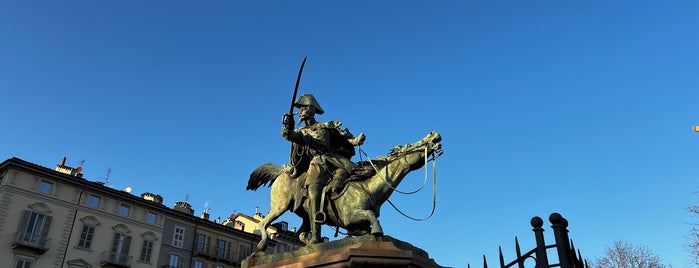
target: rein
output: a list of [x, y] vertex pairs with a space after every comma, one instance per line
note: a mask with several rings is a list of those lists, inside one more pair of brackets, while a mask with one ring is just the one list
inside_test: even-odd
[[[427, 169], [425, 171], [425, 177], [422, 185], [417, 189], [413, 191], [408, 192], [404, 192], [399, 190], [388, 182], [386, 178], [388, 175], [388, 169], [386, 169], [386, 176], [380, 174], [379, 170], [373, 162], [372, 160], [360, 146], [358, 146], [360, 153], [367, 157], [368, 161], [378, 176], [394, 191], [401, 194], [414, 194], [422, 190], [422, 189], [426, 184], [428, 176]], [[406, 152], [401, 156], [407, 164], [407, 160], [405, 158], [408, 153], [412, 153], [413, 151]], [[427, 147], [425, 147], [425, 166], [428, 162], [427, 157]]]
[[[427, 147], [424, 148], [425, 174], [423, 185], [416, 190], [411, 192], [403, 192], [397, 189], [388, 182], [386, 178], [388, 176], [388, 169], [386, 166], [386, 177], [385, 177], [380, 174], [378, 168], [376, 167], [371, 159], [361, 147], [362, 146], [358, 146], [360, 152], [367, 157], [368, 161], [376, 172], [376, 174], [382, 178], [384, 182], [396, 192], [403, 194], [414, 194], [422, 190], [426, 184], [428, 176], [427, 163], [431, 161], [433, 169], [433, 198], [432, 207], [429, 215], [423, 218], [418, 218], [412, 217], [408, 215], [399, 209], [392, 201], [387, 199], [388, 203], [398, 212], [405, 217], [417, 221], [423, 221], [428, 219], [432, 217], [434, 213], [436, 206], [436, 180], [437, 176], [436, 169], [436, 159], [441, 155], [443, 151], [439, 150], [435, 153], [430, 154], [433, 158], [428, 159]], [[408, 162], [405, 158], [407, 154], [411, 153], [414, 151], [403, 152], [403, 161]]]

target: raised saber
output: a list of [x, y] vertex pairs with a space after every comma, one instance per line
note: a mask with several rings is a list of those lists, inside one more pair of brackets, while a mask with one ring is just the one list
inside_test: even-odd
[[[289, 113], [288, 114], [283, 116], [283, 121], [282, 119], [283, 124], [288, 125], [290, 125], [290, 122], [293, 122], [293, 110], [294, 104], [296, 100], [297, 93], [302, 73], [307, 57], [304, 57], [300, 68], [299, 71], [296, 82], [295, 87], [291, 101]], [[293, 168], [296, 166], [294, 159], [293, 141], [291, 144], [291, 146], [289, 161]]]
[[305, 56], [300, 67], [296, 82], [294, 92], [292, 97], [291, 102], [289, 113], [290, 114], [294, 113], [293, 112], [294, 103], [296, 99], [298, 89], [300, 81], [300, 80], [304, 66], [307, 59]]

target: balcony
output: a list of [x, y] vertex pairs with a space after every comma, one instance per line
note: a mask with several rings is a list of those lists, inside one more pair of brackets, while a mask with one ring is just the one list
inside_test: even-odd
[[102, 258], [100, 264], [100, 266], [119, 267], [130, 267], [131, 265], [132, 256], [125, 254], [117, 252], [116, 252], [107, 251], [102, 253]]
[[45, 236], [34, 234], [32, 233], [16, 232], [12, 244], [12, 249], [25, 248], [31, 250], [39, 254], [42, 254], [49, 250], [48, 244], [49, 240], [50, 239]]
[[196, 245], [194, 249], [194, 255], [199, 256], [213, 260], [218, 261], [222, 261], [230, 263], [238, 263], [236, 252], [229, 250], [222, 249], [212, 246]]

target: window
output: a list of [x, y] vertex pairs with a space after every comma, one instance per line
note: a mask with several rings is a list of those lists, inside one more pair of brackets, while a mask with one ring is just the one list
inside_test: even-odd
[[150, 224], [155, 224], [157, 219], [157, 214], [156, 214], [152, 212], [147, 212], [146, 217], [146, 222]]
[[229, 247], [230, 249], [230, 242], [227, 241], [222, 239], [219, 239], [217, 245], [217, 251], [216, 256], [219, 257], [223, 258], [227, 258], [229, 257], [228, 252]]
[[126, 217], [130, 216], [129, 215], [130, 206], [124, 204], [120, 204], [118, 211], [119, 215]]
[[31, 268], [32, 266], [33, 262], [28, 260], [22, 259], [17, 259], [16, 261], [15, 268]]
[[14, 262], [12, 267], [15, 268], [32, 268], [34, 264], [35, 261], [36, 260], [32, 258], [27, 256], [15, 255], [15, 257]]
[[180, 266], [180, 256], [175, 254], [171, 254], [170, 256], [169, 265], [170, 268], [179, 268]]
[[20, 221], [19, 230], [18, 229], [19, 234], [18, 238], [22, 241], [34, 245], [41, 247], [46, 247], [48, 240], [48, 231], [51, 223], [52, 217], [44, 214], [32, 211], [24, 211], [24, 212]]
[[286, 244], [278, 244], [278, 253], [282, 253], [288, 251], [287, 246]]
[[209, 238], [207, 235], [203, 234], [198, 234], [197, 238], [196, 251], [196, 252], [207, 253], [208, 253], [208, 244]]
[[88, 198], [88, 206], [94, 208], [98, 208], [100, 203], [101, 199], [99, 196], [91, 195]]
[[126, 235], [121, 233], [115, 233], [111, 251], [113, 255], [113, 260], [119, 263], [126, 263], [128, 259], [128, 255], [131, 241], [131, 236]]
[[88, 249], [90, 249], [93, 238], [95, 227], [94, 225], [87, 224], [83, 224], [83, 225], [78, 245], [79, 248]]
[[53, 185], [53, 183], [45, 181], [42, 180], [39, 185], [39, 187], [38, 191], [41, 193], [45, 194], [49, 194]]
[[249, 246], [241, 245], [239, 247], [239, 253], [238, 260], [241, 261], [250, 255], [251, 251], [250, 247]]
[[205, 263], [199, 260], [195, 260], [194, 263], [194, 268], [203, 268], [205, 267]]
[[173, 246], [180, 248], [184, 247], [183, 246], [183, 243], [185, 231], [184, 227], [176, 226], [174, 228], [173, 243], [172, 241]]
[[224, 268], [224, 266], [222, 265], [215, 265], [215, 268]]
[[141, 252], [139, 260], [146, 262], [150, 262], [153, 248], [154, 241], [144, 240], [143, 243]]

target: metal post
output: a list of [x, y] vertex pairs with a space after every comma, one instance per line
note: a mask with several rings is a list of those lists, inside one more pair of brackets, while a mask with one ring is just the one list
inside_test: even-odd
[[571, 253], [569, 242], [567, 226], [569, 222], [558, 213], [552, 213], [549, 218], [550, 223], [551, 222], [554, 233], [555, 241], [561, 268], [573, 268]]
[[543, 224], [543, 220], [540, 217], [536, 216], [531, 219], [531, 224], [533, 228], [535, 234], [536, 246], [536, 268], [543, 268], [548, 267], [549, 263], [548, 262], [546, 250], [546, 246], [543, 233], [544, 229], [542, 228]]

